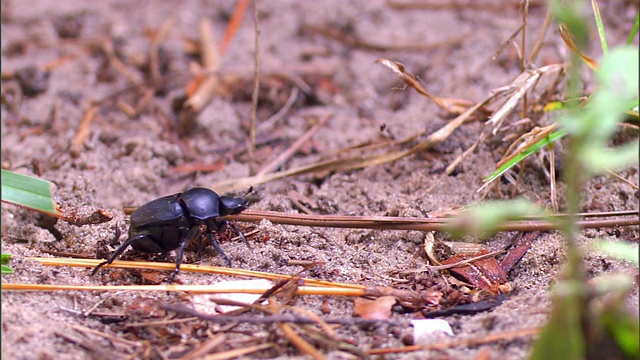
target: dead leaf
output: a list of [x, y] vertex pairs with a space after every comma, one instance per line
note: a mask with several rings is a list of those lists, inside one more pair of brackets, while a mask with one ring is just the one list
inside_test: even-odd
[[[495, 294], [501, 293], [505, 290], [501, 285], [505, 284], [507, 280], [507, 274], [495, 257], [489, 257], [480, 259], [476, 261], [456, 267], [450, 269], [450, 271], [462, 277], [477, 288], [489, 291]], [[475, 254], [471, 255], [455, 255], [443, 261], [442, 265], [453, 264], [471, 258], [488, 254], [488, 250], [482, 250]]]
[[354, 314], [362, 318], [369, 319], [384, 320], [390, 318], [392, 307], [396, 304], [397, 300], [394, 296], [383, 296], [374, 300], [370, 300], [363, 298], [356, 298], [354, 301]]

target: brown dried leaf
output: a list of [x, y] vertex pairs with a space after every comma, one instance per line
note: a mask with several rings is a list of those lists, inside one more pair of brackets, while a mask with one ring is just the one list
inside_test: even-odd
[[132, 304], [126, 308], [125, 313], [129, 316], [135, 318], [157, 318], [161, 317], [165, 315], [165, 311], [159, 308], [160, 300], [155, 299], [146, 297], [148, 298], [142, 297], [144, 298], [136, 298]]
[[592, 70], [597, 71], [598, 67], [598, 63], [593, 59], [580, 51], [573, 40], [574, 36], [569, 31], [566, 25], [560, 23], [559, 28], [561, 36], [567, 46], [579, 56]]
[[148, 283], [156, 285], [161, 284], [165, 281], [166, 274], [162, 273], [163, 272], [155, 271], [151, 270], [151, 271], [140, 270], [136, 272]]
[[440, 107], [448, 111], [450, 110], [448, 104], [443, 103], [440, 98], [435, 97], [425, 90], [419, 83], [413, 75], [406, 71], [405, 66], [401, 63], [385, 59], [378, 59], [375, 63], [381, 64], [392, 70], [395, 73], [409, 86], [413, 88], [421, 94], [427, 97], [436, 103]]
[[370, 300], [363, 298], [356, 298], [354, 301], [354, 313], [361, 318], [383, 320], [390, 318], [392, 307], [396, 304], [397, 300], [394, 296], [384, 296], [374, 300]]
[[[501, 285], [505, 284], [507, 279], [507, 275], [498, 261], [494, 257], [490, 257], [477, 260], [467, 264], [452, 268], [450, 271], [462, 277], [477, 288], [495, 293], [500, 293], [503, 291]], [[489, 252], [484, 250], [472, 255], [455, 255], [446, 260], [442, 261], [443, 264], [452, 264], [474, 257], [485, 255]]]

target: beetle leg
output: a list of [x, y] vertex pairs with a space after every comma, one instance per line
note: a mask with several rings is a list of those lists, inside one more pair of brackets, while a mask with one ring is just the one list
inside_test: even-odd
[[108, 260], [102, 262], [95, 267], [92, 272], [91, 277], [95, 275], [99, 269], [105, 265], [111, 264], [114, 260], [124, 252], [124, 250], [133, 243], [147, 236], [148, 235], [142, 234], [135, 237], [127, 239], [124, 243], [119, 246], [110, 257]]
[[169, 276], [168, 280], [168, 284], [171, 284], [175, 276], [179, 273], [185, 248], [190, 241], [196, 238], [201, 238], [201, 232], [200, 226], [193, 226], [188, 232], [181, 240], [178, 248], [176, 262], [176, 266], [174, 272]]
[[201, 234], [199, 235], [198, 236], [198, 250], [197, 257], [198, 261], [200, 261], [202, 260], [203, 250], [204, 246], [202, 238], [202, 234]]
[[251, 247], [248, 241], [245, 236], [240, 230], [234, 223], [229, 222], [228, 225], [238, 234], [249, 249], [251, 249]]
[[228, 267], [232, 267], [232, 264], [230, 260], [226, 255], [217, 241], [216, 237], [213, 231], [209, 230], [207, 233], [207, 237], [208, 236], [211, 243], [218, 252], [220, 255], [224, 260]]

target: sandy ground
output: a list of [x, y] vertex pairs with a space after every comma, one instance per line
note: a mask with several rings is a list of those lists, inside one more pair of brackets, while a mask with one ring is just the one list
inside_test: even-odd
[[[180, 102], [190, 75], [188, 63], [199, 60], [185, 53], [186, 42], [198, 39], [198, 21], [203, 15], [212, 19], [217, 39], [222, 39], [233, 2], [185, 1], [178, 7], [174, 1], [65, 1], [2, 1], [2, 167], [55, 182], [58, 201], [65, 207], [103, 208], [115, 216], [110, 223], [80, 227], [53, 222], [40, 215], [2, 203], [2, 252], [12, 254], [15, 273], [1, 277], [3, 282], [58, 284], [145, 283], [139, 273], [108, 269], [91, 279], [89, 269], [45, 267], [24, 257], [48, 255], [42, 251], [62, 251], [94, 257], [112, 237], [116, 223], [126, 232], [125, 206], [139, 206], [160, 196], [249, 175], [248, 159], [245, 151], [253, 69], [254, 27], [250, 10], [222, 59], [220, 71], [241, 74], [241, 80], [205, 107], [187, 133], [177, 134], [174, 104]], [[305, 165], [350, 146], [383, 139], [403, 139], [424, 129], [428, 135], [447, 123], [433, 102], [412, 91], [398, 91], [399, 78], [374, 61], [382, 57], [403, 63], [433, 95], [477, 102], [487, 97], [491, 90], [508, 84], [521, 72], [513, 45], [495, 60], [491, 58], [520, 24], [521, 17], [514, 4], [498, 11], [489, 4], [483, 9], [399, 10], [381, 1], [278, 1], [260, 2], [262, 85], [258, 120], [265, 120], [282, 108], [295, 87], [305, 83], [287, 114], [257, 138], [272, 140], [259, 147], [255, 155], [260, 168], [299, 138], [312, 124], [313, 119], [331, 116], [313, 138], [284, 167]], [[216, 331], [219, 327], [205, 322], [166, 329], [127, 327], [130, 323], [151, 319], [159, 304], [189, 302], [188, 295], [159, 293], [42, 292], [2, 292], [2, 359], [177, 358], [201, 343], [207, 331]], [[473, 144], [485, 125], [471, 121], [430, 151], [389, 163], [358, 170], [282, 179], [257, 187], [251, 208], [285, 212], [299, 212], [292, 199], [299, 199], [318, 214], [425, 217], [428, 213], [482, 201], [484, 194], [476, 191], [508, 145], [500, 135], [483, 142], [450, 176], [442, 177], [442, 169]], [[290, 260], [311, 260], [325, 263], [303, 274], [307, 277], [369, 285], [399, 286], [397, 270], [417, 269], [426, 264], [423, 232], [314, 228], [263, 224], [239, 224], [247, 231], [257, 227], [250, 252], [240, 240], [221, 244], [237, 268], [296, 275], [303, 268], [286, 264]], [[514, 290], [503, 304], [485, 313], [443, 317], [452, 327], [457, 340], [544, 325], [550, 310], [549, 288], [561, 274], [565, 253], [561, 234], [547, 231], [536, 238], [529, 251], [508, 277]], [[616, 211], [638, 209], [638, 191], [613, 177], [601, 176], [589, 182], [583, 192], [582, 211]], [[522, 359], [529, 353], [532, 337], [477, 346], [390, 356], [384, 358], [475, 358], [485, 350], [492, 359]], [[369, 326], [341, 326], [337, 333], [362, 349], [404, 346], [409, 329], [389, 325]], [[159, 54], [163, 81], [135, 117], [127, 115], [117, 103], [140, 104], [145, 95], [135, 83], [150, 83], [145, 63], [151, 47], [150, 39], [165, 23], [169, 26]], [[603, 2], [602, 12], [610, 27], [607, 34], [612, 45], [623, 42], [637, 12], [637, 3]], [[530, 160], [515, 194], [549, 207], [549, 185], [539, 158]], [[353, 313], [353, 298], [302, 296], [295, 305], [319, 313], [323, 307], [331, 316], [349, 318]], [[535, 65], [558, 63], [567, 58], [567, 50], [553, 26]], [[584, 231], [579, 238], [582, 245], [599, 238], [638, 241], [638, 226]], [[32, 94], [16, 76], [3, 77], [30, 66], [50, 69], [44, 88]], [[421, 44], [437, 44], [424, 50], [371, 49], [356, 43], [346, 44], [319, 34], [318, 28], [356, 37], [364, 43], [418, 49]], [[589, 254], [586, 261], [589, 276], [630, 269], [626, 264]], [[72, 146], [85, 111], [96, 104], [100, 108], [82, 144]], [[544, 6], [533, 5], [528, 21], [530, 47], [546, 15]], [[98, 319], [77, 314], [97, 305], [97, 313], [127, 313], [125, 322], [106, 324]], [[223, 164], [216, 172], [178, 173], [174, 167], [190, 163]], [[276, 333], [272, 325], [243, 325], [235, 330], [265, 339]], [[183, 284], [202, 284], [222, 281], [223, 277], [182, 273], [178, 277]], [[110, 40], [124, 67], [115, 69], [98, 46]], [[75, 330], [79, 326], [145, 345], [117, 342]], [[206, 251], [202, 264], [224, 266], [224, 261], [212, 250]], [[498, 234], [486, 246], [497, 250], [515, 233]], [[619, 173], [628, 181], [638, 184], [638, 165]], [[490, 192], [488, 198], [509, 198], [514, 186], [502, 183], [502, 193]], [[296, 349], [280, 338], [282, 356], [300, 356]], [[634, 310], [638, 306], [637, 287], [628, 304]], [[330, 358], [346, 358], [346, 352], [328, 351]], [[416, 314], [393, 314], [393, 319], [412, 319]], [[259, 357], [278, 356], [272, 349]], [[434, 336], [433, 342], [446, 341], [446, 336]], [[554, 121], [542, 116], [540, 125]], [[159, 255], [151, 260], [173, 260]], [[195, 262], [191, 252], [184, 261]], [[443, 233], [435, 238], [450, 240]], [[519, 120], [514, 113], [507, 121]]]

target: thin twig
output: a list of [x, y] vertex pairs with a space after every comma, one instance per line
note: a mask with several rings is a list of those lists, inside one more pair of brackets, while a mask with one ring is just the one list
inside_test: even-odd
[[260, 72], [260, 42], [259, 44], [260, 33], [258, 13], [258, 0], [253, 0], [254, 9], [253, 13], [254, 17], [255, 35], [254, 64], [255, 67], [254, 72], [254, 86], [252, 95], [250, 120], [249, 139], [248, 153], [249, 161], [249, 175], [255, 175], [255, 160], [254, 156], [256, 133], [257, 112], [260, 80], [259, 78]]
[[[153, 291], [182, 292], [210, 294], [232, 293], [261, 294], [270, 289], [266, 287], [256, 287], [243, 289], [231, 288], [222, 289], [209, 285], [103, 285], [75, 285], [31, 284], [8, 283], [1, 283], [2, 290], [28, 291], [68, 291], [72, 290], [81, 291], [112, 291], [116, 290], [125, 291]], [[347, 288], [338, 287], [334, 288], [314, 286], [299, 286], [296, 291], [297, 295], [349, 296], [364, 296], [368, 294], [367, 289]], [[156, 263], [146, 263], [149, 264], [158, 264]]]
[[[237, 316], [231, 315], [213, 315], [199, 312], [196, 310], [181, 304], [164, 304], [159, 307], [165, 310], [187, 315], [216, 323], [240, 322], [251, 324], [266, 324], [285, 323], [308, 324], [317, 324], [317, 320], [304, 316], [297, 316], [285, 314], [271, 315], [270, 316], [258, 317], [254, 315], [241, 315]], [[409, 321], [400, 319], [396, 320], [389, 319], [385, 320], [357, 318], [347, 318], [342, 317], [338, 318], [321, 318], [326, 324], [351, 325], [377, 325], [381, 324], [400, 325], [410, 326]]]
[[226, 338], [225, 334], [218, 334], [212, 338], [205, 341], [196, 348], [191, 351], [181, 358], [181, 360], [190, 360], [199, 359], [203, 356], [209, 353], [214, 349], [225, 342]]
[[277, 112], [268, 119], [257, 126], [256, 132], [259, 133], [266, 131], [286, 115], [293, 105], [299, 93], [298, 87], [293, 87], [290, 95], [283, 107]]
[[200, 85], [197, 89], [185, 102], [186, 107], [196, 114], [200, 112], [209, 102], [212, 98], [216, 90], [219, 86], [219, 78], [215, 71], [219, 70], [221, 59], [215, 39], [212, 21], [206, 17], [201, 17], [199, 24], [199, 30], [203, 65], [206, 70], [211, 72]]
[[455, 263], [450, 264], [429, 266], [425, 266], [420, 269], [402, 271], [398, 273], [405, 274], [418, 273], [427, 271], [432, 270], [442, 270], [449, 269], [461, 266], [483, 259], [496, 256], [506, 251], [504, 250], [498, 250], [485, 254], [481, 255], [471, 258], [462, 260]]
[[132, 323], [127, 323], [127, 327], [153, 327], [151, 326], [165, 327], [171, 324], [178, 324], [196, 320], [198, 320], [198, 317], [191, 317], [187, 318], [183, 318], [166, 320], [151, 321], [147, 321]]
[[90, 132], [91, 124], [94, 119], [99, 112], [100, 108], [99, 106], [92, 106], [84, 112], [82, 119], [77, 129], [76, 135], [74, 137], [70, 149], [71, 154], [77, 156], [80, 154], [81, 149], [84, 142], [89, 136]]
[[621, 181], [632, 187], [633, 189], [637, 190], [639, 189], [638, 185], [633, 183], [614, 172], [608, 169], [605, 169], [608, 173], [616, 178]]
[[[247, 210], [240, 214], [227, 217], [236, 221], [259, 222], [266, 218], [273, 223], [280, 224], [320, 227], [377, 229], [398, 230], [441, 231], [445, 230], [453, 218], [440, 218], [436, 219], [418, 218], [371, 216], [310, 215], [285, 213], [257, 210]], [[556, 230], [561, 227], [558, 222], [533, 218], [529, 220], [506, 221], [498, 227], [498, 231], [539, 231]], [[578, 221], [578, 225], [583, 228], [594, 228], [624, 226], [639, 225], [640, 221], [638, 217], [638, 211], [633, 211], [622, 218], [612, 219], [582, 219]]]
[[249, 2], [248, 0], [239, 0], [237, 2], [232, 15], [230, 19], [224, 35], [219, 47], [220, 53], [225, 54], [227, 50], [231, 40], [236, 33], [244, 17], [245, 12]]
[[[522, 44], [521, 46], [520, 63], [520, 71], [524, 71], [528, 65], [525, 58], [526, 50], [526, 37], [527, 21], [529, 9], [529, 0], [522, 0], [522, 36], [521, 40]], [[523, 108], [524, 116], [528, 118], [528, 108], [527, 93], [525, 92], [523, 96]]]
[[[311, 356], [314, 360], [324, 360], [325, 356], [317, 349], [307, 341], [303, 337], [296, 333], [293, 327], [289, 323], [283, 322], [278, 322], [277, 325], [282, 332], [285, 338], [299, 350], [303, 354]], [[280, 304], [277, 303], [275, 299], [271, 298], [270, 297], [268, 307], [272, 313], [277, 314], [280, 312]], [[276, 316], [278, 315], [271, 315]]]
[[202, 358], [204, 360], [228, 360], [237, 358], [241, 358], [245, 355], [262, 350], [264, 350], [275, 346], [275, 344], [269, 342], [261, 344], [249, 346], [245, 346], [235, 349], [219, 352], [214, 354], [208, 355]]
[[530, 65], [534, 62], [538, 55], [543, 43], [546, 34], [552, 22], [552, 11], [550, 7], [547, 7], [546, 13], [544, 21], [541, 27], [528, 59], [527, 61]]
[[550, 187], [550, 192], [552, 208], [554, 211], [558, 211], [559, 208], [557, 198], [556, 174], [555, 169], [555, 147], [553, 143], [548, 144], [549, 160], [549, 165]]
[[[228, 276], [239, 276], [266, 279], [274, 281], [283, 280], [298, 280], [306, 285], [316, 287], [336, 288], [364, 290], [366, 286], [355, 284], [333, 282], [295, 276], [248, 270], [222, 267], [187, 264], [181, 264], [181, 271], [188, 271], [202, 273], [209, 273]], [[103, 261], [96, 259], [47, 258], [31, 257], [24, 260], [36, 261], [46, 266], [94, 267]], [[116, 260], [111, 264], [104, 266], [104, 268], [135, 268], [153, 270], [174, 270], [175, 264], [171, 263], [132, 261]], [[188, 285], [170, 285], [172, 289], [180, 289], [189, 291], [198, 289], [192, 288]], [[115, 286], [107, 290], [119, 290], [132, 289], [129, 287], [125, 287]], [[167, 289], [164, 285], [153, 285], [160, 289]], [[53, 290], [57, 290], [51, 286], [46, 287]], [[101, 290], [105, 289], [98, 286]]]
[[381, 44], [361, 39], [355, 35], [346, 33], [335, 29], [331, 27], [321, 27], [308, 24], [304, 26], [304, 30], [311, 33], [320, 35], [332, 40], [338, 41], [350, 48], [358, 48], [369, 51], [379, 51], [383, 52], [390, 51], [401, 51], [414, 52], [431, 50], [441, 47], [459, 45], [467, 39], [470, 34], [466, 33], [453, 38], [431, 43]]
[[176, 21], [176, 16], [170, 16], [164, 21], [154, 36], [149, 49], [149, 70], [154, 86], [158, 84], [161, 80], [160, 63], [160, 46], [165, 40], [170, 31], [173, 27]]
[[533, 336], [539, 334], [542, 328], [537, 327], [535, 328], [531, 328], [519, 330], [503, 332], [472, 339], [465, 339], [428, 345], [416, 345], [399, 348], [373, 349], [368, 351], [368, 354], [373, 355], [379, 355], [397, 353], [402, 353], [425, 350], [437, 350], [448, 349], [463, 346], [469, 347], [504, 340], [510, 340]]
[[132, 341], [117, 337], [101, 332], [83, 326], [77, 325], [71, 325], [72, 328], [77, 331], [91, 334], [99, 336], [104, 338], [111, 342], [121, 343], [128, 346], [139, 347], [144, 346], [137, 342]]
[[288, 149], [283, 152], [271, 162], [267, 165], [257, 172], [256, 176], [262, 176], [267, 174], [278, 168], [292, 156], [323, 126], [330, 117], [331, 116], [322, 116], [310, 129], [291, 145]]

